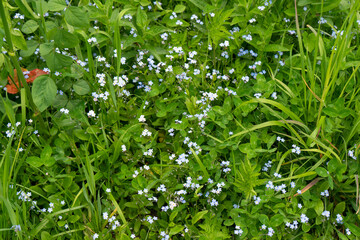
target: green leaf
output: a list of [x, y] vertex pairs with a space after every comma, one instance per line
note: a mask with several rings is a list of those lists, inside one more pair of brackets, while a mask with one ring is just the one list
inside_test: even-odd
[[338, 214], [342, 214], [344, 212], [346, 204], [344, 203], [346, 202], [341, 202], [337, 204], [335, 208], [333, 213], [334, 215]]
[[50, 43], [45, 43], [41, 44], [39, 49], [40, 51], [40, 55], [43, 57], [51, 53], [54, 49], [54, 43], [52, 42]]
[[77, 36], [72, 33], [69, 32], [62, 29], [58, 29], [54, 35], [54, 39], [56, 44], [59, 48], [74, 48], [79, 42]]
[[42, 159], [38, 157], [32, 156], [30, 158], [29, 156], [26, 160], [26, 162], [32, 166], [37, 167], [37, 168], [42, 166], [44, 163]]
[[51, 105], [55, 99], [57, 90], [57, 87], [54, 81], [48, 76], [43, 75], [36, 78], [33, 83], [32, 92], [33, 99], [35, 104], [41, 112], [43, 111]]
[[158, 25], [154, 26], [150, 27], [150, 28], [147, 32], [149, 35], [156, 36], [164, 32], [172, 32], [174, 31], [170, 28], [165, 27], [161, 26], [156, 26]]
[[44, 0], [38, 0], [36, 1], [35, 1], [37, 12], [41, 14], [42, 15], [44, 15], [48, 10], [48, 3]]
[[265, 46], [263, 50], [263, 51], [268, 52], [284, 51], [290, 51], [290, 48], [277, 44], [269, 44]]
[[24, 57], [28, 57], [32, 55], [35, 51], [36, 49], [39, 45], [40, 44], [36, 41], [34, 40], [30, 40], [26, 42], [27, 44], [27, 50], [20, 50], [20, 56]]
[[305, 31], [303, 34], [303, 39], [304, 45], [307, 51], [311, 52], [315, 47], [316, 45], [317, 38], [315, 34], [313, 33], [307, 34]]
[[337, 117], [344, 118], [351, 114], [351, 110], [347, 109], [344, 105], [345, 103], [345, 99], [344, 98], [340, 98], [334, 103], [330, 104], [325, 108], [323, 110], [324, 113], [331, 117]]
[[184, 226], [180, 225], [176, 225], [175, 227], [171, 228], [169, 235], [171, 236], [176, 234], [180, 232], [184, 229]]
[[280, 225], [284, 222], [284, 216], [280, 214], [278, 214], [274, 215], [272, 218], [271, 216], [270, 222], [272, 226], [276, 227]]
[[41, 153], [41, 155], [40, 155], [42, 159], [46, 160], [51, 157], [52, 152], [52, 148], [48, 145], [46, 146], [45, 147]]
[[53, 71], [61, 70], [62, 68], [70, 66], [73, 62], [73, 60], [71, 57], [60, 54], [54, 51], [49, 54], [43, 57], [46, 61], [48, 67]]
[[138, 26], [143, 29], [145, 29], [145, 28], [147, 24], [147, 15], [145, 11], [140, 8], [140, 5], [137, 10], [136, 18], [136, 22], [137, 26]]
[[49, 12], [50, 11], [55, 11], [53, 12], [60, 11], [64, 10], [65, 7], [67, 7], [65, 0], [50, 0], [48, 3]]
[[202, 0], [188, 0], [195, 5], [197, 7], [202, 10], [208, 9], [209, 7], [209, 5], [206, 1]]
[[34, 32], [38, 29], [39, 26], [37, 22], [33, 20], [30, 20], [28, 21], [22, 26], [21, 31], [26, 34], [30, 34]]
[[176, 5], [174, 11], [176, 13], [181, 13], [185, 11], [186, 7], [187, 6], [182, 5], [178, 4], [180, 5]]
[[46, 240], [51, 239], [51, 236], [49, 232], [45, 231], [41, 232], [41, 240]]
[[345, 226], [349, 228], [349, 229], [352, 233], [353, 234], [357, 237], [360, 237], [360, 228], [354, 224], [350, 223], [345, 223]]
[[319, 168], [315, 169], [315, 171], [319, 176], [323, 177], [327, 177], [328, 175], [328, 173], [326, 169], [321, 167], [317, 167]]
[[73, 87], [75, 91], [78, 95], [84, 95], [90, 92], [90, 88], [88, 84], [85, 80], [80, 80], [76, 82], [73, 86]]
[[5, 60], [5, 58], [3, 54], [0, 54], [0, 66], [1, 68]]
[[335, 171], [337, 168], [337, 167], [341, 165], [336, 159], [333, 159], [329, 161], [327, 168], [330, 173], [335, 172]]
[[71, 6], [67, 8], [65, 12], [65, 19], [67, 23], [75, 27], [84, 28], [89, 26], [89, 20], [88, 15], [82, 8], [73, 6]]
[[12, 40], [15, 47], [19, 49], [27, 50], [27, 47], [26, 42], [23, 35], [20, 30], [14, 29], [15, 30], [11, 30]]
[[324, 205], [321, 199], [317, 200], [314, 204], [316, 205], [314, 205], [314, 209], [318, 216], [320, 216], [324, 210]]
[[205, 216], [208, 212], [208, 210], [206, 210], [196, 213], [192, 220], [192, 224], [194, 225], [196, 223]]

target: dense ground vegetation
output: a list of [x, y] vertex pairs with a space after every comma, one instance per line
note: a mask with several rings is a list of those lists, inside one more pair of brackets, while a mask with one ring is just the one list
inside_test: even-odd
[[164, 0], [160, 1], [138, 0], [8, 0], [0, 3], [0, 75], [0, 239], [287, 239], [356, 239], [360, 238], [358, 164], [360, 117], [359, 71], [360, 61], [360, 1], [354, 0]]

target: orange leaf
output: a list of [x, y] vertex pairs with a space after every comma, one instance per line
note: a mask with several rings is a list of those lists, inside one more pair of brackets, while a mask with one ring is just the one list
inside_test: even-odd
[[[29, 71], [26, 70], [28, 69], [22, 68], [23, 73], [26, 79], [26, 82], [29, 83], [33, 83], [33, 82], [37, 77], [43, 75], [48, 73], [40, 69], [36, 69]], [[18, 77], [16, 69], [14, 69], [14, 77], [13, 82], [10, 77], [11, 76], [8, 76], [8, 80], [9, 84], [7, 85], [6, 86], [7, 92], [11, 94], [15, 94], [19, 92], [18, 89], [19, 88], [20, 88]], [[21, 87], [23, 86], [21, 83]], [[15, 81], [15, 85], [14, 83]]]

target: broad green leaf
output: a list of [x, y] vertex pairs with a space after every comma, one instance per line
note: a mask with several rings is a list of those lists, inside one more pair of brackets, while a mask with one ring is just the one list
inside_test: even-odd
[[345, 226], [348, 227], [352, 234], [353, 234], [357, 237], [360, 237], [360, 228], [354, 224], [352, 223], [345, 223]]
[[32, 157], [28, 157], [26, 160], [26, 162], [32, 166], [37, 167], [37, 168], [42, 166], [44, 164], [43, 159], [40, 158], [35, 156], [30, 156]]
[[76, 35], [62, 29], [58, 29], [54, 35], [55, 44], [60, 48], [72, 48], [76, 46], [79, 42], [79, 41]]
[[46, 60], [47, 66], [51, 69], [49, 70], [56, 71], [61, 70], [62, 68], [70, 66], [73, 62], [73, 60], [71, 57], [63, 55], [53, 51], [49, 54], [42, 57]]
[[284, 222], [284, 216], [280, 214], [278, 214], [274, 215], [274, 216], [270, 218], [270, 224], [275, 227], [279, 226], [280, 225]]
[[75, 91], [78, 95], [84, 95], [90, 92], [90, 88], [88, 84], [85, 80], [80, 80], [75, 83], [74, 83], [73, 87]]
[[277, 44], [269, 44], [265, 46], [263, 50], [265, 52], [269, 52], [284, 51], [290, 51], [290, 48]]
[[321, 199], [318, 199], [314, 204], [314, 209], [318, 216], [320, 216], [324, 210], [324, 205]]
[[40, 51], [40, 55], [43, 57], [51, 53], [54, 49], [54, 43], [52, 42], [48, 43], [45, 43], [41, 44], [39, 49]]
[[82, 8], [73, 6], [71, 6], [67, 8], [65, 12], [65, 19], [67, 23], [75, 27], [83, 28], [89, 26], [89, 19], [87, 14]]
[[171, 236], [177, 234], [183, 230], [184, 228], [184, 226], [180, 225], [176, 225], [176, 226], [170, 229], [170, 231], [169, 235]]
[[147, 32], [149, 35], [156, 36], [164, 32], [173, 32], [173, 30], [169, 28], [161, 26], [152, 26]]
[[0, 54], [0, 66], [1, 68], [5, 60], [5, 58], [3, 54]]
[[48, 145], [47, 146], [46, 145], [41, 153], [41, 155], [40, 155], [42, 159], [46, 160], [51, 157], [52, 152], [52, 148]]
[[12, 39], [14, 46], [19, 49], [26, 50], [27, 50], [27, 47], [26, 42], [23, 35], [20, 30], [14, 29], [11, 30]]
[[64, 10], [65, 7], [67, 7], [65, 0], [50, 0], [48, 3], [49, 12], [50, 11], [60, 11]]
[[36, 49], [39, 45], [40, 44], [36, 41], [34, 40], [30, 40], [26, 42], [27, 44], [27, 50], [20, 50], [20, 56], [24, 57], [28, 57], [32, 55], [32, 53], [33, 55]]
[[41, 240], [46, 240], [51, 239], [51, 236], [49, 232], [45, 231], [41, 232]]
[[26, 34], [30, 34], [34, 32], [38, 29], [39, 26], [37, 22], [33, 20], [29, 20], [22, 26], [21, 31]]
[[327, 177], [328, 175], [328, 173], [326, 169], [321, 167], [319, 167], [315, 169], [315, 171], [319, 176], [323, 177]]
[[57, 87], [54, 81], [48, 76], [43, 75], [43, 76], [38, 77], [34, 80], [32, 90], [32, 96], [35, 104], [41, 112], [43, 111], [51, 105], [55, 99], [57, 91]]
[[176, 5], [174, 11], [176, 13], [181, 13], [185, 11], [186, 7], [187, 6], [182, 5], [178, 4], [180, 5]]
[[37, 0], [36, 2], [35, 0], [37, 12], [43, 15], [48, 11], [48, 3], [44, 0]]
[[337, 204], [334, 210], [333, 214], [336, 216], [336, 214], [342, 214], [344, 212], [346, 204], [344, 203], [346, 202], [341, 202]]
[[208, 210], [206, 210], [196, 213], [192, 220], [192, 224], [194, 225], [196, 223], [205, 216], [208, 212]]
[[136, 23], [140, 28], [145, 29], [146, 25], [147, 25], [147, 15], [145, 11], [140, 8], [140, 5], [137, 10], [136, 19]]

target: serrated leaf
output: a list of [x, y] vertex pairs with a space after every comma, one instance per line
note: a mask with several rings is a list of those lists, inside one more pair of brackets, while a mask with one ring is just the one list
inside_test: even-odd
[[56, 95], [57, 91], [57, 87], [54, 81], [48, 76], [43, 75], [43, 76], [38, 77], [34, 80], [32, 90], [32, 96], [35, 104], [41, 112], [43, 111], [50, 106], [54, 102]]

